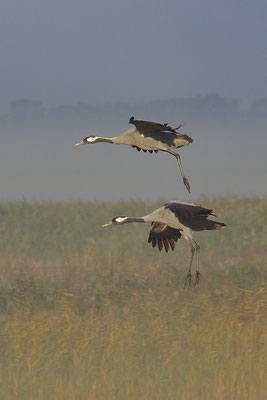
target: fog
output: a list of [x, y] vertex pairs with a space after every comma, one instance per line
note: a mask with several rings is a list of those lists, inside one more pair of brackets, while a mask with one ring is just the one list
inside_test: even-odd
[[218, 195], [232, 193], [239, 195], [266, 195], [266, 117], [267, 113], [266, 2], [262, 0], [248, 1], [190, 0], [98, 1], [42, 0], [2, 0], [0, 6], [0, 144], [0, 158], [1, 200], [15, 200], [24, 198], [30, 201], [59, 201], [78, 200], [116, 201], [123, 199], [146, 199], [173, 198], [188, 200], [175, 159], [165, 154], [145, 154], [124, 146], [113, 146], [104, 143], [73, 148], [73, 144], [89, 134], [113, 136], [127, 130], [129, 117], [133, 115], [137, 118], [169, 123], [174, 126], [185, 123], [181, 131], [189, 134], [195, 140], [191, 145], [180, 150], [183, 165], [192, 188], [192, 198], [204, 195]]
[[174, 198], [188, 200], [188, 196], [183, 184], [175, 158], [165, 153], [152, 154], [139, 152], [128, 146], [99, 143], [73, 147], [73, 144], [90, 134], [111, 137], [121, 133], [131, 127], [127, 124], [131, 114], [137, 118], [169, 123], [173, 126], [184, 123], [181, 132], [187, 133], [195, 140], [192, 144], [179, 150], [186, 175], [190, 182], [192, 190], [192, 199], [204, 195], [224, 195], [228, 193], [240, 195], [266, 195], [266, 147], [267, 99], [254, 102], [248, 110], [242, 112], [238, 100], [228, 101], [217, 95], [205, 95], [197, 97], [131, 104], [127, 103], [101, 106], [85, 104], [68, 105], [46, 108], [40, 101], [20, 100], [12, 102], [8, 113], [0, 118], [1, 138], [0, 175], [1, 183], [1, 200], [18, 199], [45, 201], [50, 200], [55, 201], [82, 200], [113, 201], [131, 199], [169, 199]]

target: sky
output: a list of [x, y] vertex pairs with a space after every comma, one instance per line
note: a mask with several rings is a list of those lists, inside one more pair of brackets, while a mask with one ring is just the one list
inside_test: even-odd
[[[229, 101], [239, 98], [242, 112], [248, 113], [253, 100], [267, 98], [267, 0], [133, 0], [0, 0], [0, 175], [1, 187], [0, 200], [21, 199], [44, 201], [92, 200], [111, 201], [132, 199], [178, 198], [185, 201], [191, 201], [178, 174], [176, 161], [162, 153], [150, 158], [131, 149], [103, 144], [73, 149], [73, 144], [89, 134], [110, 137], [129, 129], [129, 116], [173, 124], [186, 123], [184, 131], [194, 138], [194, 143], [181, 151], [182, 160], [192, 187], [192, 196], [234, 194], [243, 195], [266, 195], [266, 171], [266, 116], [263, 111], [261, 120], [237, 113], [231, 118], [214, 122], [207, 118], [190, 120], [177, 109], [171, 113], [165, 103], [156, 112], [148, 105], [155, 100], [168, 100], [210, 94], [216, 94]], [[88, 129], [77, 116], [51, 125], [49, 130], [45, 124], [37, 126], [34, 121], [23, 128], [19, 125], [13, 130], [13, 122], [7, 128], [5, 115], [10, 109], [10, 102], [20, 99], [40, 100], [47, 110], [65, 104], [115, 105], [113, 115], [98, 110], [88, 122]], [[134, 114], [134, 109], [142, 110], [139, 115]], [[119, 106], [127, 102], [127, 107]]]
[[209, 93], [217, 93], [228, 98], [239, 98], [245, 105], [258, 98], [267, 97], [267, 8], [265, 0], [131, 0], [22, 0], [0, 0], [0, 115], [7, 111], [9, 103], [16, 99], [25, 98], [41, 100], [46, 106], [70, 103], [87, 102], [94, 104], [147, 101], [192, 96]]

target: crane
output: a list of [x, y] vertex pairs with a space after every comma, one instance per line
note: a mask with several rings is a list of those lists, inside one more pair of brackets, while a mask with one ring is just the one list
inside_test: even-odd
[[172, 150], [188, 145], [193, 142], [192, 138], [186, 134], [181, 134], [177, 131], [182, 127], [182, 123], [175, 129], [170, 126], [166, 123], [162, 124], [149, 121], [137, 120], [131, 117], [129, 123], [135, 126], [118, 136], [111, 138], [100, 137], [91, 135], [86, 137], [80, 142], [73, 145], [78, 146], [82, 144], [91, 144], [101, 142], [116, 144], [123, 144], [131, 146], [139, 151], [141, 150], [151, 153], [161, 151], [166, 152], [175, 157], [178, 163], [184, 184], [190, 194], [190, 187], [188, 179], [185, 176], [182, 165], [180, 155]]
[[158, 245], [160, 252], [164, 246], [166, 252], [168, 252], [170, 246], [173, 251], [176, 243], [182, 236], [190, 246], [191, 254], [190, 262], [185, 283], [184, 288], [188, 285], [191, 286], [191, 278], [192, 280], [191, 269], [195, 251], [197, 256], [196, 263], [196, 274], [194, 288], [198, 285], [200, 280], [199, 261], [200, 246], [196, 242], [193, 237], [192, 231], [215, 230], [224, 228], [226, 224], [209, 219], [210, 216], [216, 216], [211, 209], [205, 208], [200, 205], [195, 205], [191, 203], [183, 203], [176, 200], [172, 200], [167, 202], [161, 207], [142, 217], [137, 217], [116, 216], [109, 222], [101, 226], [106, 227], [113, 225], [119, 225], [127, 223], [151, 223], [152, 227], [149, 234], [148, 243], [152, 243], [153, 248]]

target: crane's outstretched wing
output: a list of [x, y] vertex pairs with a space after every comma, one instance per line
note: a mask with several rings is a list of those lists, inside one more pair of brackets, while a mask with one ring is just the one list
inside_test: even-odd
[[180, 125], [176, 128], [175, 129], [168, 125], [167, 123], [163, 124], [157, 123], [151, 121], [137, 120], [133, 118], [135, 117], [131, 117], [129, 121], [129, 123], [135, 125], [136, 129], [142, 134], [145, 136], [152, 136], [156, 134], [163, 133], [167, 133], [175, 135], [180, 133], [176, 131], [180, 128], [181, 128], [182, 124]]
[[148, 242], [148, 243], [152, 242], [152, 246], [155, 247], [157, 244], [160, 252], [161, 251], [164, 244], [165, 251], [168, 252], [169, 248], [169, 243], [173, 251], [175, 248], [175, 241], [176, 243], [179, 238], [181, 238], [181, 234], [179, 230], [177, 229], [172, 228], [165, 224], [157, 222], [152, 222], [152, 228], [149, 235]]
[[216, 216], [211, 209], [204, 208], [204, 207], [191, 204], [185, 204], [174, 201], [172, 202], [168, 202], [164, 205], [165, 209], [169, 209], [170, 211], [174, 213], [179, 222], [189, 228], [195, 231], [219, 229], [225, 226], [226, 224], [207, 219], [210, 216]]

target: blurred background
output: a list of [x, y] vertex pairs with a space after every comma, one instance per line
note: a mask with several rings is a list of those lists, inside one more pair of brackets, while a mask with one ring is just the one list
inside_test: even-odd
[[121, 133], [130, 128], [128, 124], [129, 117], [169, 123], [174, 126], [185, 123], [181, 131], [189, 134], [194, 140], [191, 145], [180, 150], [185, 172], [191, 184], [193, 197], [231, 193], [239, 195], [266, 195], [266, 156], [267, 90], [265, 1], [228, 1], [194, 0], [168, 1], [151, 0], [141, 1], [70, 1], [2, 0], [0, 6], [0, 71], [0, 134], [1, 138], [0, 159], [1, 200], [26, 199], [30, 201], [65, 201], [69, 200], [112, 201], [134, 199], [151, 200], [165, 198], [189, 199], [180, 177], [175, 159], [165, 154], [144, 154], [128, 147], [99, 144], [72, 148], [73, 144], [90, 134], [110, 137]]

